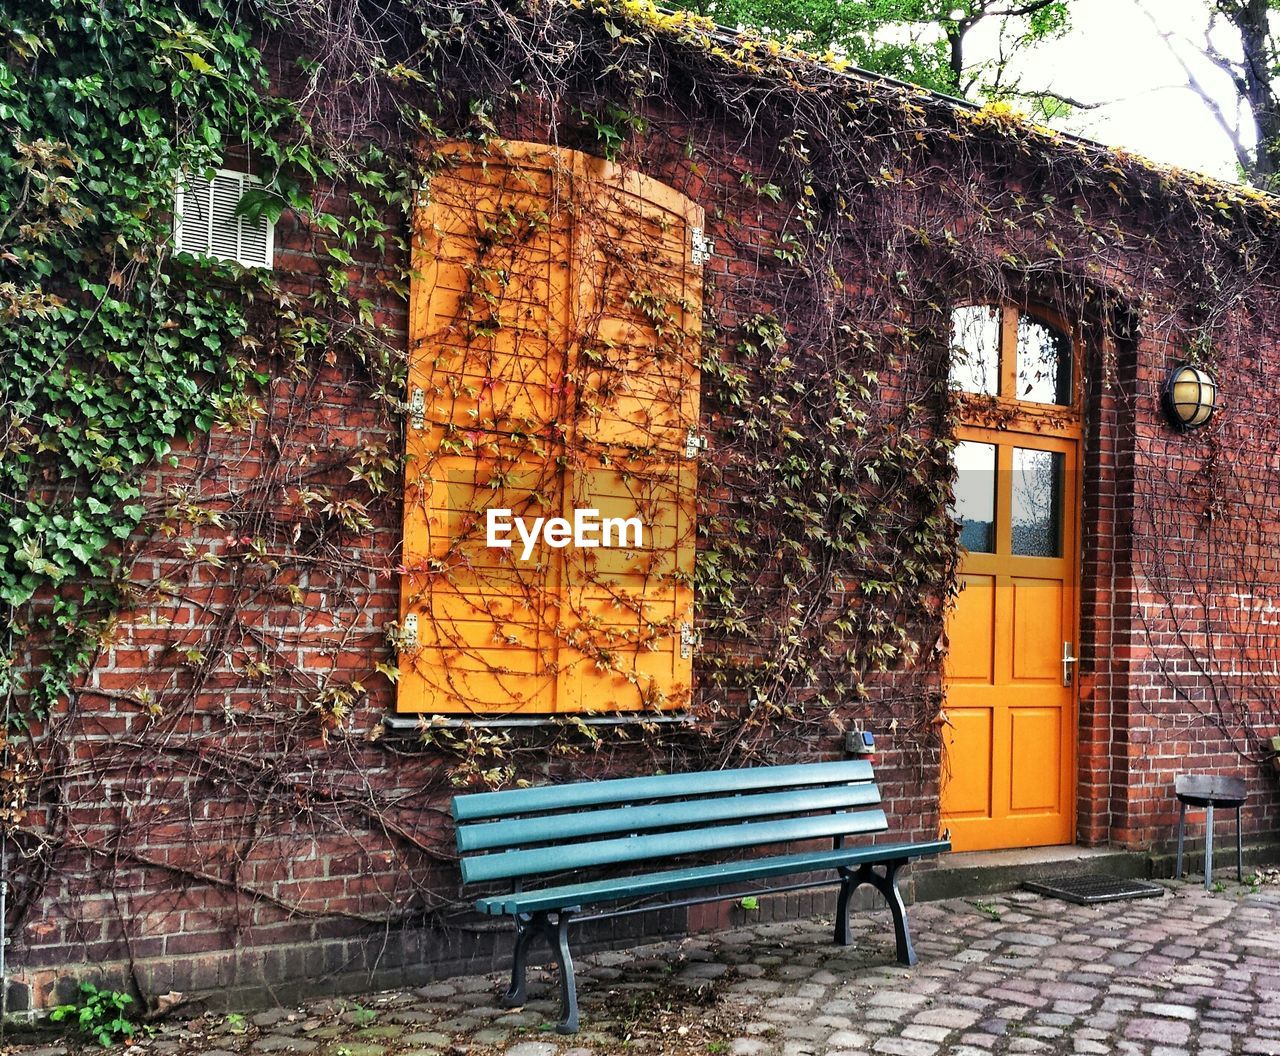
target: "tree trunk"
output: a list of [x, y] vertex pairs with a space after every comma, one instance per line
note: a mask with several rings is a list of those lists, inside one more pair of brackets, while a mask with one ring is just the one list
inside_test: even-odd
[[1231, 0], [1220, 3], [1219, 8], [1239, 31], [1243, 53], [1243, 61], [1237, 86], [1254, 119], [1258, 137], [1256, 153], [1249, 175], [1252, 183], [1274, 190], [1280, 170], [1280, 103], [1271, 79], [1273, 48], [1270, 33], [1268, 0]]
[[964, 74], [963, 37], [969, 25], [963, 23], [948, 31], [949, 57], [949, 64], [957, 92], [961, 92], [963, 83], [962, 79]]

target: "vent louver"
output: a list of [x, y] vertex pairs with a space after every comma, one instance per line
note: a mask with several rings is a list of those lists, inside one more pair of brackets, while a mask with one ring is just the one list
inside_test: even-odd
[[224, 260], [236, 261], [246, 266], [268, 268], [272, 266], [273, 226], [264, 216], [253, 222], [236, 213], [237, 206], [246, 191], [258, 185], [258, 181], [249, 174], [217, 169], [211, 179], [200, 173], [188, 174], [177, 195], [175, 218], [175, 244], [178, 251]]

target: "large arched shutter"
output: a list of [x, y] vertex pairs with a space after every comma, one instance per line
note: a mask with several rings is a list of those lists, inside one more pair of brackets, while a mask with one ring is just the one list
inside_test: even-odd
[[[577, 152], [518, 142], [480, 147], [457, 145], [447, 151], [415, 223], [402, 603], [400, 711], [493, 714], [679, 707], [690, 692], [696, 471], [702, 265], [694, 253], [702, 210], [669, 187]], [[573, 517], [574, 509], [597, 509], [603, 518], [640, 518], [645, 530], [640, 546], [555, 549], [539, 541], [526, 561], [518, 535], [507, 550], [487, 546], [485, 512], [511, 509], [515, 517]]]

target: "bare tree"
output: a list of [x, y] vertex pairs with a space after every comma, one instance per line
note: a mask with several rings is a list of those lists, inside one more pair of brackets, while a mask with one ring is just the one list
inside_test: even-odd
[[[1280, 186], [1280, 96], [1277, 92], [1280, 75], [1280, 52], [1276, 16], [1280, 16], [1280, 0], [1206, 0], [1206, 17], [1201, 38], [1194, 41], [1162, 28], [1155, 0], [1148, 0], [1143, 9], [1185, 71], [1190, 87], [1199, 95], [1230, 142], [1242, 175], [1256, 187], [1273, 190]], [[1228, 76], [1235, 92], [1234, 105], [1224, 104], [1198, 74], [1186, 55], [1189, 48]]]

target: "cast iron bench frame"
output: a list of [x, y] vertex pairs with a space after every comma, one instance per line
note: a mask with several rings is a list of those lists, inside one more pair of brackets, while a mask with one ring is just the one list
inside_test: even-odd
[[[884, 896], [893, 917], [898, 962], [916, 964], [897, 873], [914, 858], [950, 850], [950, 840], [845, 847], [847, 836], [879, 834], [889, 829], [870, 762], [864, 759], [573, 783], [457, 796], [452, 801], [463, 884], [510, 882], [511, 892], [479, 898], [474, 906], [481, 914], [512, 917], [516, 930], [510, 986], [500, 1001], [503, 1007], [519, 1007], [526, 1001], [526, 966], [530, 944], [537, 935], [547, 939], [559, 969], [562, 1003], [561, 1034], [576, 1033], [579, 1023], [575, 975], [567, 936], [570, 923], [840, 883], [836, 906], [835, 943], [851, 944], [848, 914], [852, 894], [867, 883]], [[779, 877], [825, 872], [823, 879], [653, 903], [583, 914], [583, 907]], [[619, 870], [626, 865], [830, 838], [831, 848], [743, 858], [720, 854], [714, 862], [653, 871]], [[551, 885], [525, 890], [525, 881], [550, 874], [575, 874], [582, 870], [601, 870], [604, 876], [584, 881], [556, 878]]]

